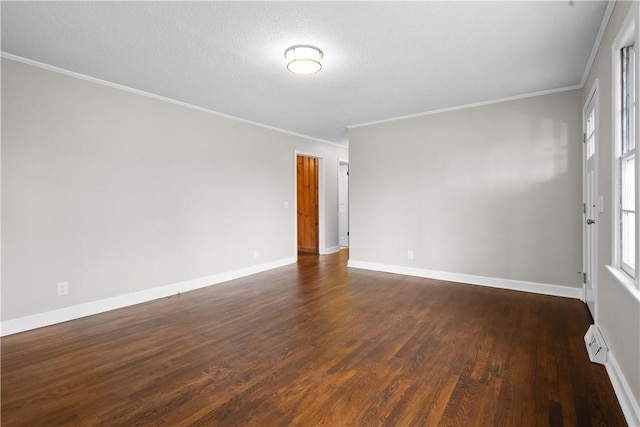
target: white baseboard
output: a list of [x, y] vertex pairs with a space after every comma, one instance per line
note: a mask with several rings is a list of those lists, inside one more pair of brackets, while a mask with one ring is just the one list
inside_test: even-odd
[[320, 254], [329, 254], [337, 252], [342, 248], [338, 245], [338, 246], [329, 247], [325, 248], [323, 252]]
[[371, 270], [413, 276], [469, 284], [497, 288], [529, 292], [547, 295], [558, 296], [577, 299], [581, 299], [583, 293], [582, 288], [576, 288], [547, 284], [514, 280], [445, 272], [401, 266], [374, 263], [355, 260], [348, 260], [348, 267]]
[[68, 307], [15, 319], [4, 321], [0, 324], [0, 337], [76, 319], [165, 297], [225, 282], [291, 264], [296, 262], [295, 256], [240, 269], [153, 288]]
[[640, 427], [640, 409], [639, 404], [634, 397], [628, 384], [622, 372], [612, 351], [609, 350], [606, 365], [605, 363], [606, 370], [627, 422], [630, 427]]

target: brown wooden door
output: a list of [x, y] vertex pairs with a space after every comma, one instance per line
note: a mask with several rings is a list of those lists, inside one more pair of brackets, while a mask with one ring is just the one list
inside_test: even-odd
[[318, 226], [319, 220], [318, 197], [319, 192], [318, 188], [318, 159], [304, 156], [297, 156], [297, 215], [298, 251], [319, 253], [319, 237]]

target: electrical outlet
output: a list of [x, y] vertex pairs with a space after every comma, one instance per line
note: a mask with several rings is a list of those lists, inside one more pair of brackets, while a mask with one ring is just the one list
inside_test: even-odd
[[408, 250], [407, 256], [409, 261], [414, 259], [414, 254], [413, 250]]
[[259, 249], [254, 249], [253, 253], [253, 257], [256, 258], [260, 257], [259, 256]]
[[67, 282], [59, 282], [57, 285], [57, 295], [59, 296], [63, 296], [68, 295], [69, 291], [69, 283]]

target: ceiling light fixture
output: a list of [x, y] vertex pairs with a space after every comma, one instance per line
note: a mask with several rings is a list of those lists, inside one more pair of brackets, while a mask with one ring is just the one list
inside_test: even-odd
[[322, 69], [321, 61], [323, 57], [323, 52], [319, 49], [315, 47], [307, 45], [294, 45], [285, 50], [285, 57], [287, 61], [287, 69], [291, 72], [297, 74], [311, 74], [316, 73]]

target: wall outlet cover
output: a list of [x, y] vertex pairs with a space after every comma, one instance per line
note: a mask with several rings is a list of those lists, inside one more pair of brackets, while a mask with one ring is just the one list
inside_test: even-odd
[[69, 283], [67, 282], [59, 282], [57, 285], [57, 292], [58, 296], [61, 296], [68, 295], [69, 291]]

